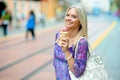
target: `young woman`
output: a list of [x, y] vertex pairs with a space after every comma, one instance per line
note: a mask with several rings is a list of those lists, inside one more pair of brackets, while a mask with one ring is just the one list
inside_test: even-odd
[[[66, 30], [63, 29], [58, 32], [57, 34], [56, 32], [56, 40], [54, 48], [54, 63], [53, 63], [54, 65], [56, 77], [56, 80], [72, 80], [70, 74], [70, 72], [72, 72], [76, 78], [80, 77], [84, 72], [86, 66], [87, 58], [88, 46], [87, 37], [88, 39], [87, 30], [87, 18], [85, 10], [80, 6], [74, 5], [75, 6], [70, 6], [67, 10], [65, 16], [65, 26]], [[66, 31], [67, 35], [66, 36], [62, 36], [61, 32]], [[75, 55], [75, 52], [76, 46], [78, 43], [78, 48]]]

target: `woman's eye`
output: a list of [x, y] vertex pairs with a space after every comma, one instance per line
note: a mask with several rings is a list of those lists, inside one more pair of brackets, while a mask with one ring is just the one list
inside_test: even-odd
[[75, 15], [66, 14], [66, 17], [77, 18], [77, 16]]
[[69, 14], [66, 14], [66, 16], [69, 16]]
[[76, 16], [72, 15], [73, 18], [76, 18]]

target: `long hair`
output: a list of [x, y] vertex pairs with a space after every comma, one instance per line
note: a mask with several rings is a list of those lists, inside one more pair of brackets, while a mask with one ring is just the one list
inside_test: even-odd
[[84, 37], [88, 39], [87, 25], [87, 17], [85, 9], [81, 6], [79, 5], [72, 5], [74, 6], [70, 6], [67, 10], [66, 13], [66, 15], [71, 8], [75, 8], [77, 12], [80, 23], [80, 28], [77, 35], [76, 36], [75, 41], [74, 39], [74, 44], [75, 46], [77, 42], [80, 37]]

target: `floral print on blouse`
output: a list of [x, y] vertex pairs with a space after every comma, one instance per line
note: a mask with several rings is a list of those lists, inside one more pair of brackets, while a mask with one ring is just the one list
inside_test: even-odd
[[[88, 47], [88, 43], [86, 39], [86, 37], [85, 39], [84, 37], [80, 39], [78, 43], [78, 47], [76, 55], [73, 54], [75, 54], [75, 50], [74, 46], [70, 47], [69, 48], [70, 54], [71, 52], [73, 59], [75, 55], [76, 56], [73, 66], [74, 74], [76, 77], [80, 77], [83, 73], [85, 69], [86, 65], [87, 57]], [[69, 67], [66, 59], [65, 58], [65, 54], [63, 52], [61, 47], [56, 43], [55, 42], [54, 49], [54, 59], [53, 64], [55, 69], [56, 79], [57, 80], [71, 80], [69, 73], [69, 68], [67, 67]], [[59, 37], [60, 33], [58, 32], [56, 35], [56, 39]]]

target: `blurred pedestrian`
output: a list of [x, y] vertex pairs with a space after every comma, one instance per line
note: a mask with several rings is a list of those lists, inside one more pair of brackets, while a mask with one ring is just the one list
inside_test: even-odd
[[35, 15], [33, 11], [31, 10], [29, 14], [28, 21], [27, 19], [26, 30], [27, 28], [26, 33], [26, 39], [28, 39], [28, 33], [30, 32], [32, 36], [33, 41], [35, 38], [35, 31], [34, 33], [35, 29], [35, 23], [36, 25], [35, 19]]
[[8, 31], [8, 25], [11, 31], [12, 27], [11, 24], [12, 18], [11, 14], [9, 10], [5, 9], [2, 13], [2, 18], [1, 16], [2, 24], [3, 32], [4, 36], [7, 36], [8, 32], [7, 29]]
[[[61, 29], [57, 34], [56, 32], [56, 40], [54, 48], [54, 63], [53, 63], [54, 65], [56, 77], [56, 80], [77, 80], [75, 79], [71, 79], [70, 72], [72, 72], [76, 78], [80, 77], [84, 73], [86, 65], [87, 59], [88, 46], [87, 37], [88, 39], [87, 30], [87, 17], [85, 11], [81, 6], [75, 6], [77, 5], [73, 6], [72, 6], [67, 9], [65, 16], [65, 27]], [[76, 50], [77, 50], [75, 55], [75, 49], [77, 42], [78, 40], [78, 46]]]
[[7, 6], [5, 2], [4, 1], [0, 1], [0, 20], [2, 15], [3, 9], [4, 11]]

